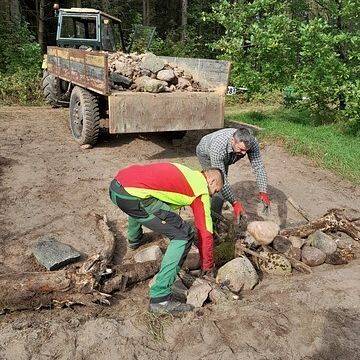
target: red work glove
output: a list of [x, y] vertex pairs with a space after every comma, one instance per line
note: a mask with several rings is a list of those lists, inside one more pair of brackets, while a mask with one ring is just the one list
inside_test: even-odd
[[259, 196], [261, 201], [262, 201], [264, 205], [269, 206], [271, 205], [271, 202], [269, 197], [267, 193], [261, 192], [259, 192]]
[[237, 224], [239, 224], [240, 220], [240, 216], [245, 215], [245, 210], [243, 206], [240, 201], [236, 201], [231, 205], [233, 206], [234, 222]]

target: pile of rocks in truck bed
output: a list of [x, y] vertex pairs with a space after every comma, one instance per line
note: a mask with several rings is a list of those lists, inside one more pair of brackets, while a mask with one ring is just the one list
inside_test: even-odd
[[211, 91], [205, 81], [199, 78], [194, 79], [194, 74], [187, 70], [175, 64], [169, 63], [151, 53], [139, 54], [135, 53], [127, 54], [120, 52], [109, 54], [109, 75], [111, 88], [122, 91], [131, 91], [157, 93], [164, 92], [185, 91], [192, 92], [197, 91], [206, 92]]

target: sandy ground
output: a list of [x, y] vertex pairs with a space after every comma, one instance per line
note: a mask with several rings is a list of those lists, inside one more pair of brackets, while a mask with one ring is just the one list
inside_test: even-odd
[[[251, 293], [244, 293], [240, 300], [224, 306], [209, 305], [186, 316], [155, 318], [147, 313], [147, 284], [140, 285], [131, 290], [126, 297], [116, 296], [111, 307], [102, 307], [27, 311], [2, 315], [0, 319], [0, 359], [252, 359], [359, 359], [360, 352], [360, 260], [355, 260], [348, 265], [336, 266], [322, 265], [311, 275], [295, 274], [288, 278], [265, 277]], [[1, 150], [0, 157], [1, 215], [0, 222], [0, 272], [41, 270], [31, 255], [32, 247], [41, 235], [54, 235], [61, 241], [73, 246], [86, 256], [100, 248], [101, 242], [93, 220], [88, 214], [92, 211], [107, 214], [117, 235], [116, 262], [120, 262], [127, 251], [124, 234], [126, 220], [108, 199], [108, 184], [118, 169], [131, 163], [169, 160], [200, 168], [193, 151], [203, 132], [192, 132], [176, 145], [155, 134], [140, 136], [102, 136], [98, 147], [84, 151], [71, 139], [67, 124], [67, 109], [6, 107], [0, 109]], [[263, 155], [270, 183], [270, 194], [274, 202], [273, 210], [283, 224], [301, 221], [301, 217], [285, 200], [289, 195], [313, 217], [320, 216], [329, 208], [340, 207], [360, 211], [360, 189], [324, 170], [319, 169], [303, 158], [290, 156], [280, 147], [273, 144], [264, 144]], [[251, 169], [246, 159], [231, 167], [230, 180], [249, 212], [256, 210], [256, 187]]]

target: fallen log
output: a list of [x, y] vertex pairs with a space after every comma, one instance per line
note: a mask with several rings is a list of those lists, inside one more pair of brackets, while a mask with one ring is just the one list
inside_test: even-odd
[[360, 241], [360, 228], [354, 224], [354, 222], [349, 219], [344, 215], [344, 211], [341, 209], [331, 209], [322, 217], [309, 222], [308, 224], [301, 225], [293, 228], [289, 228], [281, 230], [279, 234], [287, 237], [292, 236], [297, 236], [303, 238], [307, 237], [311, 234], [317, 230], [325, 231], [340, 231], [345, 233], [351, 237], [355, 240]]

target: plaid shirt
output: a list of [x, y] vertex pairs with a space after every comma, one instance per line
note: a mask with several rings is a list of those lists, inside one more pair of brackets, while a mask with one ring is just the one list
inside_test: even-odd
[[[214, 167], [221, 169], [224, 174], [225, 180], [224, 185], [221, 192], [225, 200], [226, 200], [233, 204], [236, 199], [234, 194], [231, 188], [227, 177], [228, 171], [228, 166], [234, 163], [246, 155], [237, 155], [232, 148], [231, 141], [233, 135], [236, 130], [235, 128], [225, 128], [204, 136], [200, 141], [196, 149], [196, 153], [203, 169]], [[255, 137], [252, 137], [250, 147], [247, 154], [253, 170], [256, 176], [257, 185], [260, 192], [267, 192], [267, 178], [260, 152], [259, 145]]]

